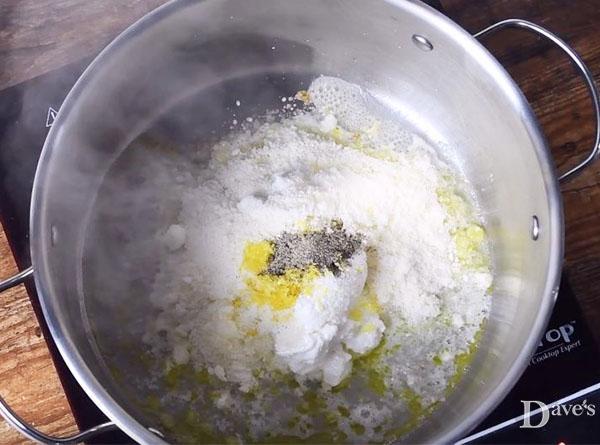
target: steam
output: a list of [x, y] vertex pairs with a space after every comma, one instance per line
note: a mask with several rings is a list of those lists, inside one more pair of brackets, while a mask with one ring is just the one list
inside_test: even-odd
[[[161, 266], [160, 257], [165, 253], [162, 238], [167, 227], [178, 219], [181, 188], [195, 186], [195, 174], [208, 160], [212, 144], [229, 132], [234, 119], [241, 122], [282, 106], [281, 97], [287, 97], [308, 86], [315, 74], [298, 67], [311, 66], [312, 48], [297, 42], [251, 34], [230, 34], [205, 40], [190, 38], [189, 32], [171, 24], [167, 35], [161, 23], [138, 37], [107, 53], [96, 63], [63, 106], [61, 124], [54, 131], [54, 155], [45, 175], [46, 182], [42, 194], [48, 205], [48, 219], [58, 229], [58, 248], [69, 251], [56, 267], [57, 275], [79, 276], [81, 288], [76, 288], [68, 279], [59, 291], [70, 296], [67, 310], [74, 331], [87, 332], [76, 340], [102, 372], [97, 377], [121, 403], [141, 418], [148, 417], [140, 409], [143, 399], [134, 400], [125, 395], [124, 386], [134, 394], [147, 394], [148, 387], [160, 384], [152, 375], [153, 370], [162, 373], [164, 364], [143, 362], [144, 348], [141, 339], [147, 322], [156, 316], [149, 295]], [[150, 419], [147, 423], [157, 425], [157, 419]], [[78, 301], [82, 294], [83, 311]]]

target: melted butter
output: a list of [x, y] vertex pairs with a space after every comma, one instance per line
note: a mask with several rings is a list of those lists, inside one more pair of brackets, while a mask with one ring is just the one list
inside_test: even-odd
[[466, 268], [477, 269], [487, 266], [489, 261], [482, 249], [485, 239], [485, 232], [483, 228], [476, 224], [470, 224], [466, 226], [459, 228], [452, 234], [456, 247], [457, 254], [459, 262]]
[[[489, 265], [489, 259], [483, 249], [486, 238], [485, 229], [478, 224], [471, 223], [450, 232], [455, 244], [458, 259], [461, 265], [468, 269], [476, 269], [487, 268]], [[464, 217], [469, 218], [472, 212], [464, 198], [463, 198], [449, 186], [437, 188], [436, 193], [438, 201], [444, 208], [450, 217]]]
[[298, 405], [296, 409], [299, 413], [304, 414], [311, 414], [315, 415], [327, 412], [326, 411], [327, 407], [325, 400], [315, 391], [309, 390], [303, 396], [303, 402]]
[[447, 395], [458, 384], [470, 364], [473, 360], [475, 353], [476, 353], [483, 334], [484, 327], [483, 323], [475, 335], [473, 341], [469, 345], [466, 351], [456, 355], [454, 359], [455, 373], [450, 379], [447, 386], [446, 391]]
[[378, 147], [376, 148], [370, 145], [368, 138], [363, 137], [375, 131], [377, 132], [375, 123], [372, 129], [367, 130], [364, 134], [360, 132], [351, 133], [339, 127], [334, 128], [328, 135], [338, 144], [354, 149], [372, 158], [387, 161], [398, 161], [398, 154], [392, 149], [388, 147]]
[[439, 203], [445, 208], [449, 215], [454, 216], [466, 215], [469, 213], [467, 205], [464, 199], [457, 194], [449, 187], [441, 187], [436, 190], [437, 199]]
[[362, 356], [356, 357], [353, 362], [354, 369], [355, 369], [366, 377], [368, 388], [374, 393], [380, 396], [384, 396], [388, 388], [386, 381], [386, 377], [389, 373], [389, 367], [383, 364], [383, 360], [389, 351], [389, 348], [387, 348], [385, 339], [383, 339], [378, 346], [368, 353]]
[[433, 411], [436, 406], [435, 404], [428, 407], [424, 407], [420, 396], [411, 389], [407, 387], [398, 395], [405, 403], [409, 413], [409, 419], [399, 427], [388, 430], [385, 434], [385, 438], [388, 440], [396, 440], [417, 428], [424, 417], [428, 416]]
[[350, 310], [348, 315], [350, 319], [357, 322], [361, 321], [365, 315], [373, 314], [377, 315], [381, 313], [382, 309], [378, 301], [376, 294], [365, 287], [365, 289], [355, 304]]

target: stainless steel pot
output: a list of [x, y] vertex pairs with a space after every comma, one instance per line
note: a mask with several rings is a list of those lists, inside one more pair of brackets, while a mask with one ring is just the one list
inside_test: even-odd
[[[443, 149], [441, 153], [465, 173], [477, 191], [493, 247], [495, 282], [492, 312], [478, 353], [462, 382], [443, 405], [410, 436], [411, 441], [448, 442], [462, 436], [483, 419], [508, 392], [526, 366], [547, 321], [556, 296], [563, 252], [563, 220], [557, 176], [546, 144], [531, 109], [512, 79], [476, 38], [507, 27], [524, 28], [550, 40], [566, 52], [583, 75], [592, 96], [597, 122], [600, 126], [598, 95], [591, 75], [575, 52], [551, 32], [522, 20], [505, 20], [473, 36], [442, 15], [417, 1], [347, 1], [209, 0], [170, 2], [134, 24], [105, 49], [87, 69], [67, 97], [47, 139], [37, 168], [32, 201], [30, 239], [33, 267], [0, 284], [0, 292], [34, 276], [47, 324], [65, 361], [81, 386], [112, 422], [67, 439], [48, 437], [25, 423], [2, 401], [0, 412], [29, 438], [45, 443], [74, 442], [117, 426], [140, 443], [163, 443], [159, 428], [128, 405], [126, 388], [114, 382], [101, 354], [103, 334], [112, 340], [129, 334], [135, 346], [136, 299], [114, 296], [133, 296], [130, 272], [119, 259], [122, 243], [115, 231], [103, 231], [92, 223], [95, 208], [103, 201], [102, 186], [109, 171], [132, 141], [183, 102], [195, 119], [178, 118], [169, 130], [174, 138], [218, 133], [231, 113], [226, 106], [236, 95], [250, 106], [239, 112], [249, 114], [271, 108], [281, 93], [293, 93], [319, 74], [336, 75], [365, 87], [388, 108]], [[99, 275], [86, 255], [91, 236], [93, 246], [114, 253], [114, 264]], [[558, 178], [565, 180], [584, 168], [598, 155], [599, 133], [587, 159]], [[119, 212], [122, 226], [134, 230], [144, 215], [131, 215], [126, 207]], [[110, 196], [115, 208], [123, 205], [116, 191]], [[131, 162], [122, 168], [131, 173], [140, 167]], [[92, 283], [105, 288], [99, 293]]]

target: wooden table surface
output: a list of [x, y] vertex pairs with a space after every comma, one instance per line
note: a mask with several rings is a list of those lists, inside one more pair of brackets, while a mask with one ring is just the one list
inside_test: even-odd
[[[0, 90], [19, 83], [96, 53], [115, 35], [135, 20], [165, 0], [1, 0], [0, 5]], [[557, 49], [519, 31], [507, 31], [486, 40], [486, 44], [507, 68], [528, 97], [553, 150], [558, 168], [563, 171], [591, 147], [594, 131], [592, 110], [584, 84]], [[76, 428], [24, 289], [18, 288], [0, 296], [0, 392], [20, 414], [44, 431], [53, 434], [71, 434]], [[543, 25], [558, 33], [580, 53], [600, 83], [600, 0], [440, 0], [448, 15], [469, 31], [474, 32], [501, 19], [512, 17], [525, 18]], [[596, 338], [600, 343], [600, 162], [575, 179], [562, 186], [566, 223], [566, 269], [575, 292]], [[0, 229], [0, 277], [7, 277], [16, 271], [4, 234]], [[0, 444], [14, 444], [27, 442], [0, 421]]]

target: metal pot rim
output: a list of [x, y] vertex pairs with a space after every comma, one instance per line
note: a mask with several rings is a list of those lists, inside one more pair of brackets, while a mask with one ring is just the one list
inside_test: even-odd
[[[520, 353], [503, 379], [477, 411], [465, 418], [444, 436], [435, 438], [436, 442], [446, 443], [455, 440], [466, 433], [484, 419], [511, 389], [525, 369], [550, 316], [551, 310], [557, 297], [563, 254], [564, 233], [562, 203], [556, 175], [546, 142], [530, 106], [512, 78], [500, 64], [474, 37], [453, 21], [417, 0], [384, 0], [399, 8], [421, 15], [434, 26], [444, 31], [447, 37], [462, 44], [475, 62], [496, 80], [497, 85], [512, 102], [515, 112], [519, 114], [533, 140], [547, 193], [550, 218], [547, 234], [551, 248], [548, 275], [542, 302], [529, 336]], [[64, 333], [54, 308], [44, 298], [50, 291], [48, 283], [51, 273], [44, 260], [50, 242], [45, 229], [49, 226], [43, 218], [44, 196], [43, 187], [54, 144], [63, 122], [94, 75], [97, 67], [108, 59], [132, 38], [176, 11], [191, 4], [190, 0], [172, 0], [142, 18], [124, 31], [100, 53], [83, 73], [67, 96], [46, 139], [35, 176], [31, 206], [30, 228], [31, 256], [35, 269], [35, 284], [40, 297], [40, 303], [51, 334], [62, 356], [73, 375], [91, 399], [115, 424], [133, 439], [141, 443], [165, 443], [160, 437], [139, 423], [118, 404], [100, 384], [73, 344]]]

